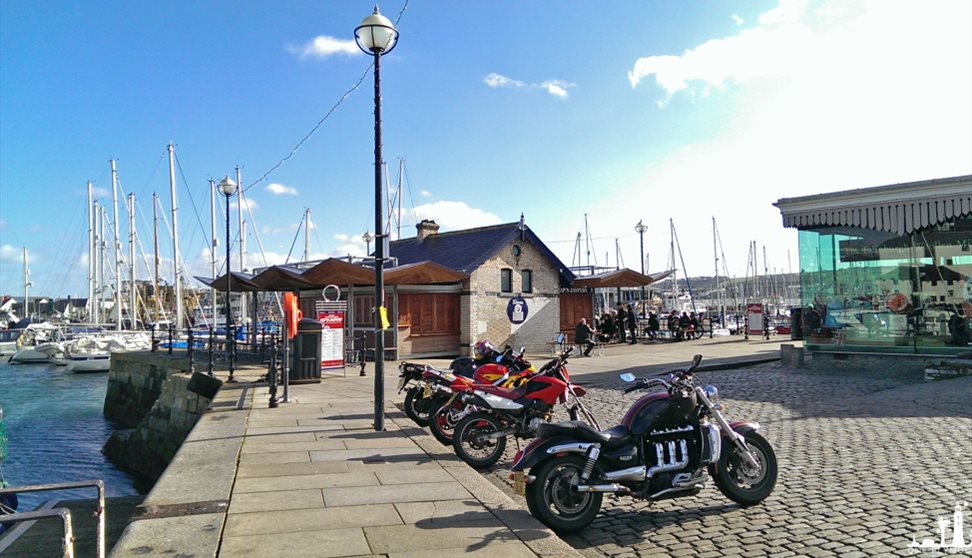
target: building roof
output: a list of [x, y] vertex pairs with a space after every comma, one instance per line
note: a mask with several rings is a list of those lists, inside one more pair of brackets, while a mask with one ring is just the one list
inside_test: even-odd
[[285, 266], [271, 266], [253, 277], [252, 282], [267, 291], [293, 291], [312, 288], [316, 286], [313, 282], [303, 276], [299, 270]]
[[402, 265], [392, 268], [386, 269], [384, 273], [384, 283], [391, 285], [423, 285], [456, 283], [468, 278], [466, 274], [429, 261], [415, 263]]
[[472, 272], [502, 249], [518, 238], [531, 243], [559, 272], [563, 281], [568, 284], [574, 279], [574, 275], [524, 223], [516, 222], [498, 225], [441, 233], [432, 234], [421, 240], [416, 237], [401, 240], [390, 243], [390, 255], [398, 259], [400, 265], [429, 261], [468, 274]]
[[803, 230], [831, 227], [857, 227], [903, 235], [959, 217], [972, 215], [972, 175], [954, 177], [898, 184], [801, 197], [780, 199], [774, 205], [780, 209], [785, 226]]
[[647, 286], [673, 273], [673, 271], [669, 271], [653, 275], [645, 275], [631, 269], [625, 268], [623, 269], [606, 272], [594, 275], [576, 278], [572, 285], [576, 287], [605, 288], [632, 287]]

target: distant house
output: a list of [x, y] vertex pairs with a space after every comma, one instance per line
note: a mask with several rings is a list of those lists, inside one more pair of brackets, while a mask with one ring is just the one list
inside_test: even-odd
[[[417, 236], [390, 243], [390, 251], [400, 267], [431, 262], [466, 275], [459, 281], [443, 284], [397, 285], [398, 347], [402, 354], [460, 353], [467, 354], [478, 340], [486, 339], [498, 347], [508, 344], [518, 348], [525, 345], [529, 350], [543, 350], [564, 326], [561, 322], [561, 290], [570, 286], [575, 277], [525, 223], [520, 222], [441, 233], [435, 221], [426, 220], [417, 224]], [[578, 304], [587, 306], [590, 314], [590, 295], [577, 297]]]

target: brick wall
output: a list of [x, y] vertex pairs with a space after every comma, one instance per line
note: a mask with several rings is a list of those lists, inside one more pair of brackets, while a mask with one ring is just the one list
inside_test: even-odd
[[[530, 242], [517, 240], [501, 250], [472, 273], [462, 299], [462, 347], [466, 355], [477, 341], [486, 339], [499, 348], [507, 344], [517, 348], [524, 346], [531, 352], [545, 352], [559, 329], [560, 312], [559, 305], [559, 273]], [[527, 302], [527, 320], [520, 324], [511, 323], [507, 314], [507, 306], [513, 296], [521, 296]], [[512, 270], [512, 293], [501, 292], [501, 272], [504, 268]], [[533, 277], [533, 293], [522, 292], [522, 270], [531, 270]], [[514, 256], [512, 249], [513, 243], [521, 247], [520, 257]]]

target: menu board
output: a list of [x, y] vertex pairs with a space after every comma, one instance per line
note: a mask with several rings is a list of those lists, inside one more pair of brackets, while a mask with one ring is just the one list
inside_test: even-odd
[[340, 310], [319, 311], [317, 317], [322, 326], [321, 349], [321, 369], [344, 367], [344, 328], [345, 312]]

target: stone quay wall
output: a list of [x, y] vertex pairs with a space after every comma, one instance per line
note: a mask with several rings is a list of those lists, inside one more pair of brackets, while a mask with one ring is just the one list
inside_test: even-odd
[[[130, 428], [114, 432], [103, 448], [103, 452], [113, 461], [122, 467], [156, 479], [160, 476], [204, 411], [209, 407], [211, 399], [189, 389], [197, 390], [194, 383], [191, 387], [188, 360], [183, 356], [160, 353], [141, 352], [112, 354], [104, 411], [106, 417]], [[200, 379], [208, 382], [219, 382], [205, 376]]]

